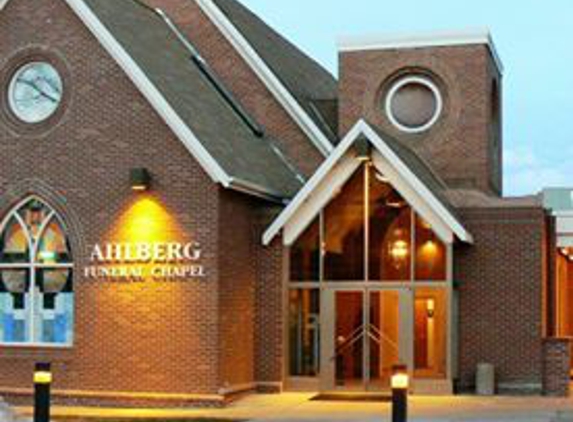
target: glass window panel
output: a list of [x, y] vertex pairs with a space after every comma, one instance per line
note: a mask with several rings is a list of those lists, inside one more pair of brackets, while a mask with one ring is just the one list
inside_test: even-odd
[[366, 375], [364, 369], [364, 336], [366, 332], [364, 325], [364, 293], [359, 291], [335, 291], [335, 328], [334, 332], [335, 352], [335, 372], [336, 386], [340, 387], [355, 388], [361, 388], [363, 385], [363, 377]]
[[6, 292], [15, 294], [18, 293], [26, 293], [29, 289], [29, 271], [25, 269], [5, 269], [0, 271], [0, 292]]
[[403, 281], [411, 279], [411, 209], [403, 198], [388, 184], [386, 180], [375, 168], [371, 166], [370, 185], [369, 230], [369, 279], [375, 281]]
[[0, 341], [7, 343], [25, 343], [30, 341], [28, 324], [27, 324], [29, 312], [28, 303], [28, 289], [29, 271], [24, 269], [18, 270], [4, 270], [0, 271]]
[[364, 241], [365, 237], [364, 210], [364, 171], [361, 167], [343, 187], [341, 191], [330, 203], [326, 208], [324, 213], [325, 239], [324, 263], [325, 281], [351, 281], [356, 280], [363, 281], [365, 277]]
[[423, 378], [442, 378], [446, 376], [447, 351], [447, 295], [444, 289], [418, 289], [415, 294], [415, 339], [414, 346], [415, 376]]
[[11, 263], [22, 263], [29, 262], [29, 246], [24, 229], [16, 218], [12, 217], [6, 226], [0, 238], [0, 263], [4, 264]]
[[37, 278], [36, 283], [41, 293], [51, 294], [63, 292], [72, 292], [72, 285], [71, 281], [72, 271], [71, 269], [43, 269], [37, 271]]
[[[17, 217], [11, 214], [0, 238], [0, 342], [11, 343], [70, 344], [72, 339], [74, 301], [71, 268], [42, 268], [33, 274], [30, 249], [38, 249], [37, 261], [42, 264], [54, 264], [71, 263], [71, 255], [69, 245], [62, 226], [56, 216], [48, 221], [53, 211], [37, 199], [29, 201], [22, 207], [15, 211], [25, 223], [21, 225]], [[1, 265], [17, 263], [21, 268], [2, 268]], [[36, 281], [31, 289], [32, 280]]]
[[290, 376], [314, 376], [318, 375], [319, 369], [319, 359], [320, 351], [319, 342], [320, 334], [319, 330], [320, 308], [320, 298], [318, 289], [310, 289], [306, 290], [291, 290], [289, 293], [289, 366]]
[[73, 298], [71, 278], [72, 278], [72, 269], [61, 270], [43, 269], [37, 271], [37, 288], [34, 293], [36, 296], [35, 304], [34, 321], [35, 330], [39, 337], [38, 341], [41, 343], [54, 344], [70, 344], [72, 339], [73, 315]]
[[40, 230], [42, 225], [51, 212], [49, 208], [39, 200], [33, 199], [28, 202], [22, 207], [18, 211], [28, 230], [33, 238], [37, 239]]
[[425, 222], [421, 217], [416, 217], [416, 252], [415, 279], [421, 281], [445, 281], [447, 277], [446, 271], [447, 265], [447, 249], [445, 245], [436, 235], [429, 224]]
[[318, 281], [320, 278], [319, 272], [320, 260], [320, 218], [317, 218], [312, 224], [299, 238], [291, 248], [290, 253], [290, 277], [291, 281]]
[[41, 264], [65, 263], [69, 263], [71, 258], [70, 257], [69, 248], [66, 237], [59, 221], [54, 217], [47, 226], [41, 236], [41, 239], [39, 245], [37, 259]]

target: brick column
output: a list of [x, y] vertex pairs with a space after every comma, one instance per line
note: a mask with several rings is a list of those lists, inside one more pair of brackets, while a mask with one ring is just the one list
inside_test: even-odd
[[547, 338], [543, 340], [543, 395], [565, 397], [569, 396], [570, 374], [570, 364], [571, 342], [569, 339], [559, 338]]

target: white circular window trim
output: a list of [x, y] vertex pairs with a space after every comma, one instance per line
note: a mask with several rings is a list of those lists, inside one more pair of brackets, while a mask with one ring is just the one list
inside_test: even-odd
[[[388, 92], [385, 102], [385, 111], [390, 122], [400, 130], [407, 133], [421, 133], [431, 128], [437, 121], [440, 117], [443, 109], [443, 99], [439, 88], [429, 78], [421, 76], [405, 76], [396, 81], [392, 87]], [[397, 120], [393, 114], [392, 109], [392, 102], [396, 94], [400, 89], [409, 84], [420, 84], [430, 89], [436, 100], [436, 108], [434, 114], [424, 125], [413, 127], [404, 125]]]
[[20, 66], [13, 74], [9, 83], [7, 92], [8, 100], [8, 104], [12, 112], [18, 119], [27, 124], [36, 124], [47, 120], [54, 115], [59, 108], [62, 101], [61, 94], [57, 99], [56, 103], [48, 113], [44, 113], [40, 118], [32, 118], [25, 116], [25, 112], [21, 110], [19, 105], [16, 104], [15, 99], [17, 84], [20, 76], [30, 69], [39, 66], [46, 66], [57, 78], [61, 89], [63, 86], [62, 76], [56, 67], [48, 61], [35, 60], [26, 63]]

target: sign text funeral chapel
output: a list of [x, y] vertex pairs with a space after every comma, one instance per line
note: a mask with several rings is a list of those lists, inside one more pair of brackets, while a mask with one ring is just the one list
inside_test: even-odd
[[201, 262], [202, 256], [202, 250], [200, 244], [193, 242], [188, 243], [170, 242], [143, 242], [139, 243], [106, 243], [93, 245], [90, 255], [90, 265], [84, 269], [84, 276], [89, 279], [122, 282], [136, 282], [153, 281], [164, 282], [187, 281], [205, 278], [205, 269]]

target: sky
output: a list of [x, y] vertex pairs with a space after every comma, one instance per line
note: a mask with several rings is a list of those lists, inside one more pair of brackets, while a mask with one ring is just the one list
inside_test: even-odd
[[248, 7], [333, 73], [337, 73], [337, 40], [345, 36], [386, 34], [435, 30], [456, 30], [486, 28], [490, 30], [504, 66], [503, 97], [504, 127], [504, 195], [519, 195], [535, 193], [545, 187], [573, 187], [573, 70], [573, 0], [396, 0], [240, 0]]

